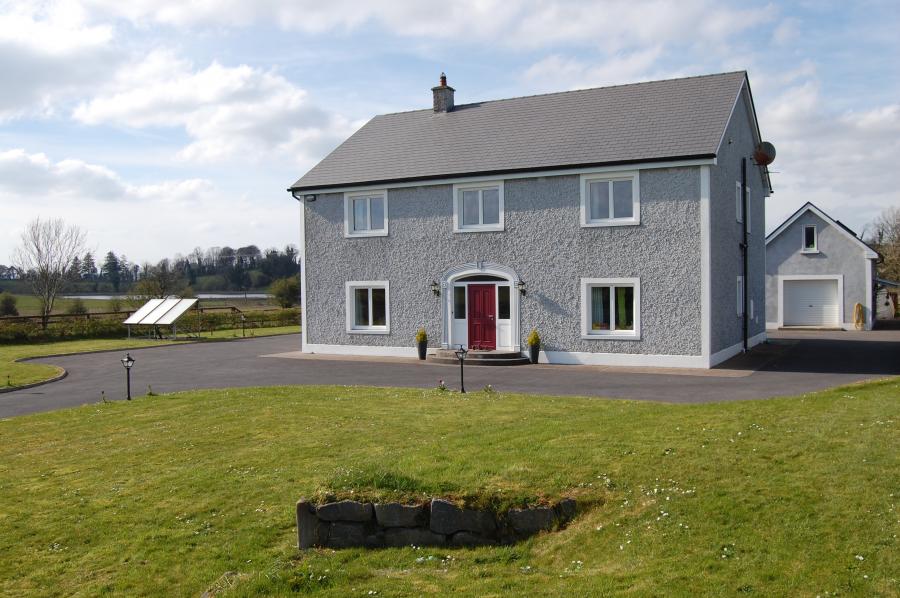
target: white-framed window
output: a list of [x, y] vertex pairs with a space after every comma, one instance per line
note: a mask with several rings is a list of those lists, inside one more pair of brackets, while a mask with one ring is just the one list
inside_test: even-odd
[[817, 242], [817, 226], [813, 224], [802, 226], [802, 253], [818, 253]]
[[737, 276], [736, 285], [736, 312], [738, 317], [743, 316], [744, 312], [744, 281], [743, 276]]
[[346, 294], [346, 328], [348, 333], [355, 334], [389, 334], [390, 327], [389, 281], [350, 281], [345, 284]]
[[586, 174], [580, 177], [581, 221], [582, 227], [590, 227], [636, 225], [640, 223], [640, 188], [638, 171]]
[[500, 231], [504, 230], [504, 188], [503, 181], [493, 181], [461, 184], [453, 185], [453, 232], [477, 232]]
[[344, 233], [346, 237], [388, 236], [388, 196], [386, 190], [371, 190], [344, 194]]
[[742, 192], [742, 187], [740, 181], [736, 181], [735, 194], [736, 222], [743, 223], [743, 204], [741, 190]]
[[640, 278], [581, 278], [582, 339], [619, 339], [636, 340], [640, 338]]

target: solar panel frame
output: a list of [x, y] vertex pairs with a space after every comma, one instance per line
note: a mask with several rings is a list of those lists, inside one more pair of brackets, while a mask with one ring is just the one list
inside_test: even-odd
[[142, 306], [124, 321], [123, 324], [128, 325], [135, 325], [137, 324], [150, 313], [158, 307], [164, 300], [159, 298], [150, 300]]

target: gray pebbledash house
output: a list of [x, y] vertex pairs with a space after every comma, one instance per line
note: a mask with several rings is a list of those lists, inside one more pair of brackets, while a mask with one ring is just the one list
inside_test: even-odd
[[811, 203], [807, 203], [791, 216], [766, 238], [766, 311], [768, 328], [799, 327], [855, 329], [858, 319], [860, 328], [871, 329], [874, 321], [873, 300], [875, 263], [879, 255], [856, 236], [854, 232], [828, 215]]
[[414, 356], [416, 329], [426, 328], [432, 349], [465, 345], [472, 349], [521, 351], [532, 328], [543, 338], [541, 360], [553, 363], [710, 367], [765, 339], [765, 198], [772, 192], [766, 167], [754, 161], [761, 139], [746, 72], [720, 74], [455, 105], [454, 90], [444, 79], [433, 90], [433, 108], [376, 116], [289, 188], [301, 207], [303, 351], [319, 353]]

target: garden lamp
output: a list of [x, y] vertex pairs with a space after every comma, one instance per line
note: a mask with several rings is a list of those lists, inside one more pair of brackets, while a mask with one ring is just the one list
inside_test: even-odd
[[131, 400], [130, 381], [130, 372], [135, 362], [134, 358], [130, 356], [130, 353], [126, 353], [124, 357], [120, 360], [126, 371], [127, 395], [127, 400]]
[[466, 358], [468, 351], [461, 343], [459, 349], [454, 352], [460, 364], [460, 383], [461, 393], [465, 393], [464, 382], [464, 362]]

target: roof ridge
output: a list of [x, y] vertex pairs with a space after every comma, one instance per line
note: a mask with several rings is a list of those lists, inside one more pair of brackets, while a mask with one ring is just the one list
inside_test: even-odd
[[[716, 73], [710, 73], [702, 75], [694, 75], [664, 79], [656, 79], [652, 80], [575, 89], [561, 91], [532, 94], [487, 100], [477, 101], [456, 105], [454, 110], [462, 107], [507, 101], [576, 93], [606, 89], [611, 89], [644, 85], [656, 83], [679, 81], [683, 81], [691, 79], [699, 79], [739, 74], [747, 75], [747, 70], [738, 70]], [[421, 108], [417, 109], [404, 110], [379, 114], [375, 115], [373, 118], [418, 112], [432, 112], [433, 108]]]

